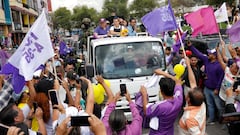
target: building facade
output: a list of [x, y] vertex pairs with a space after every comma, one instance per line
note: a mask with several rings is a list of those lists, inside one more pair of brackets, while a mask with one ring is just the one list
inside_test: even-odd
[[10, 35], [12, 22], [11, 17], [11, 13], [9, 4], [9, 0], [0, 0], [0, 43], [2, 44], [6, 44], [5, 42], [5, 38], [6, 40]]
[[[46, 8], [46, 13], [51, 12], [52, 9], [51, 4], [51, 0], [0, 0], [0, 43], [6, 45], [10, 44], [14, 46], [16, 45], [20, 45], [24, 37], [37, 18], [38, 16], [42, 11], [43, 7]], [[47, 14], [49, 25], [51, 25], [51, 19]]]
[[12, 39], [14, 45], [20, 45], [21, 42], [24, 37], [36, 19], [39, 14], [38, 11], [38, 5], [37, 0], [9, 0], [10, 2], [11, 11], [12, 17], [12, 29], [11, 33]]

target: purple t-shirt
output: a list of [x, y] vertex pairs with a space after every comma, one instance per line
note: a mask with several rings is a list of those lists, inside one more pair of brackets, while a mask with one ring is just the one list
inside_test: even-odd
[[0, 66], [1, 66], [5, 65], [8, 59], [10, 58], [10, 54], [9, 54], [5, 51], [4, 50], [0, 50]]
[[107, 35], [107, 34], [109, 30], [109, 28], [108, 27], [104, 29], [102, 27], [98, 26], [97, 26], [94, 31], [96, 33], [99, 35]]
[[183, 97], [182, 86], [180, 85], [176, 85], [174, 89], [174, 98], [172, 99], [164, 100], [149, 106], [146, 113], [147, 117], [151, 118], [156, 117], [159, 119], [159, 123], [158, 130], [155, 130], [150, 128], [150, 135], [174, 135], [174, 123], [177, 117], [180, 112], [183, 101]]
[[208, 89], [216, 90], [214, 89], [220, 90], [221, 85], [224, 75], [224, 71], [221, 67], [220, 63], [218, 61], [212, 62], [209, 61], [208, 57], [204, 55], [192, 45], [193, 46], [190, 46], [191, 51], [201, 60], [202, 60], [204, 65], [205, 65], [205, 73], [207, 77], [208, 78], [204, 80], [204, 83], [205, 87], [210, 88]]

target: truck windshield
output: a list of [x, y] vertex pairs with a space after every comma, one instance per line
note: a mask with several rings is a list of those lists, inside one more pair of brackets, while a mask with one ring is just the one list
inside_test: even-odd
[[160, 68], [165, 69], [165, 56], [160, 42], [153, 41], [149, 41], [147, 42], [138, 42], [130, 43], [112, 44], [104, 45], [96, 47], [95, 52], [95, 56], [96, 64], [95, 62], [96, 70], [97, 74], [101, 74], [104, 78], [108, 79], [127, 78], [133, 77], [148, 76], [153, 74], [153, 69]]

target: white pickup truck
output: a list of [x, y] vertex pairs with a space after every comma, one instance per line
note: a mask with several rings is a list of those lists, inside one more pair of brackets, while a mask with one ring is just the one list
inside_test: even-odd
[[[95, 39], [89, 41], [87, 48], [88, 52], [87, 62], [91, 65], [94, 70], [93, 76], [100, 74], [106, 79], [110, 82], [111, 86], [110, 86], [114, 94], [120, 91], [120, 84], [126, 84], [126, 87], [132, 98], [134, 101], [134, 94], [139, 92], [140, 86], [145, 84], [150, 79], [153, 74], [153, 70], [157, 68], [166, 69], [164, 50], [161, 39], [148, 36], [135, 36], [133, 37], [118, 37]], [[148, 89], [149, 101], [151, 103], [155, 102], [160, 100], [159, 91], [159, 84], [158, 86]], [[117, 102], [117, 109], [123, 109], [128, 119], [131, 119], [131, 113], [127, 101], [123, 98]]]

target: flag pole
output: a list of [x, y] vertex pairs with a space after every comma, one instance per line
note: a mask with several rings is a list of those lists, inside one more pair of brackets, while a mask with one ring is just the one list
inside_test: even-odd
[[219, 31], [218, 35], [219, 33], [219, 37], [221, 41], [223, 40], [222, 37], [221, 33]]
[[56, 66], [54, 65], [55, 61], [53, 56], [52, 59], [53, 67], [55, 79], [59, 78], [57, 77]]
[[[57, 76], [57, 80], [59, 80], [62, 84], [63, 80], [60, 80], [62, 79]], [[49, 70], [48, 69], [49, 73], [51, 73], [52, 75], [56, 75], [54, 73]]]
[[181, 46], [183, 50], [184, 57], [186, 57], [186, 54], [184, 46], [181, 35], [180, 36], [180, 32], [178, 28], [177, 31], [177, 32], [180, 39]]

